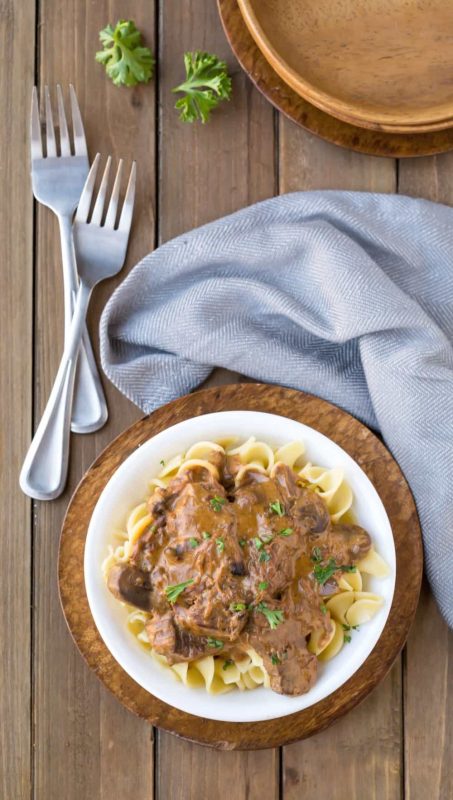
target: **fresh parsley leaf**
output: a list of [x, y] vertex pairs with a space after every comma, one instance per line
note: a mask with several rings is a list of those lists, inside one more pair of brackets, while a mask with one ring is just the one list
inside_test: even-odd
[[214, 511], [219, 512], [222, 510], [222, 506], [226, 503], [226, 499], [222, 497], [218, 496], [214, 496], [209, 502]]
[[205, 540], [207, 540], [211, 538], [211, 534], [209, 532], [205, 531], [202, 534], [202, 538]]
[[259, 559], [260, 562], [267, 562], [269, 561], [271, 557], [269, 553], [263, 550], [260, 554]]
[[205, 52], [198, 51], [185, 53], [184, 62], [186, 73], [186, 80], [171, 91], [182, 93], [183, 97], [177, 100], [175, 108], [180, 111], [180, 120], [191, 123], [199, 119], [203, 124], [209, 121], [211, 111], [223, 100], [230, 100], [232, 87], [225, 62], [220, 60], [214, 55]]
[[321, 548], [317, 547], [312, 548], [311, 560], [314, 562], [320, 562], [322, 559], [322, 553]]
[[162, 459], [163, 460], [159, 460], [161, 461], [159, 462], [162, 467], [166, 466], [165, 465], [165, 461]]
[[221, 649], [224, 645], [223, 641], [216, 639], [212, 637], [208, 637], [206, 641], [208, 646], [208, 647], [212, 648]]
[[320, 607], [321, 613], [324, 615], [328, 614], [327, 613], [327, 607], [323, 604], [321, 604]]
[[175, 603], [180, 594], [190, 585], [194, 584], [194, 578], [186, 581], [179, 584], [167, 586], [165, 589], [165, 593], [168, 599], [171, 604]]
[[261, 591], [263, 591], [268, 588], [269, 584], [267, 581], [263, 581], [258, 584], [258, 589]]
[[271, 503], [270, 502], [269, 507], [270, 511], [276, 514], [280, 517], [284, 516], [285, 511], [284, 507], [279, 500], [275, 502]]
[[284, 621], [284, 613], [280, 610], [273, 610], [269, 609], [265, 603], [261, 601], [256, 607], [257, 610], [263, 614], [266, 618], [268, 622], [271, 629], [275, 629], [280, 623]]
[[349, 631], [351, 630], [351, 626], [350, 626], [346, 624], [342, 624], [342, 627], [344, 631]]
[[277, 654], [273, 653], [271, 655], [271, 661], [273, 665], [276, 665], [281, 663], [280, 659]]
[[132, 20], [119, 20], [114, 29], [110, 24], [100, 31], [99, 38], [104, 48], [95, 54], [96, 62], [104, 64], [108, 76], [115, 85], [134, 86], [140, 83], [147, 83], [153, 75], [155, 61], [149, 48], [142, 45], [142, 35]]
[[245, 539], [241, 539], [240, 541], [239, 539], [239, 543], [240, 547], [243, 547], [247, 544], [247, 540]]
[[346, 643], [350, 643], [351, 641], [351, 635], [347, 634], [344, 634], [344, 640]]
[[264, 546], [263, 542], [257, 537], [256, 536], [253, 540], [254, 543], [257, 550], [261, 550]]
[[225, 661], [222, 668], [224, 670], [226, 670], [234, 664], [234, 661], [231, 659], [229, 659]]
[[280, 531], [279, 534], [280, 536], [287, 537], [293, 534], [293, 528], [288, 527]]
[[216, 546], [219, 553], [221, 553], [224, 551], [225, 545], [224, 540], [222, 537], [218, 537], [216, 541]]
[[347, 572], [356, 572], [356, 566], [344, 565], [340, 565], [336, 564], [335, 559], [331, 558], [327, 564], [323, 565], [319, 563], [315, 564], [313, 571], [314, 576], [316, 580], [320, 585], [324, 585], [334, 573], [338, 571]]
[[199, 546], [199, 541], [196, 539], [192, 537], [188, 540], [191, 548], [194, 549]]
[[230, 604], [230, 610], [234, 611], [235, 612], [239, 612], [245, 610], [246, 610], [246, 604], [242, 602], [235, 602]]

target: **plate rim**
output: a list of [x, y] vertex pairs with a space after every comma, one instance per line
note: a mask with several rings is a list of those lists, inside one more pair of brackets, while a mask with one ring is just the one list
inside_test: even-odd
[[[257, 749], [273, 747], [299, 740], [322, 730], [366, 697], [385, 676], [405, 643], [417, 607], [421, 584], [423, 560], [420, 529], [414, 501], [399, 467], [387, 449], [371, 431], [346, 412], [322, 399], [291, 389], [265, 384], [242, 383], [204, 389], [173, 401], [136, 422], [120, 434], [105, 448], [82, 478], [70, 502], [63, 522], [58, 559], [58, 584], [63, 613], [74, 641], [85, 660], [101, 681], [126, 707], [155, 725], [192, 741], [222, 749]], [[328, 436], [357, 461], [379, 493], [389, 518], [394, 535], [397, 563], [397, 577], [393, 601], [387, 623], [377, 645], [357, 672], [332, 695], [306, 709], [282, 718], [250, 723], [237, 723], [206, 720], [178, 710], [153, 697], [124, 672], [104, 645], [89, 611], [84, 582], [83, 555], [88, 522], [99, 495], [114, 471], [136, 447], [156, 433], [170, 425], [167, 419], [179, 421], [202, 414], [207, 410], [258, 410], [273, 413], [276, 407], [280, 414], [305, 423]], [[346, 428], [361, 431], [361, 448], [365, 442], [373, 457], [356, 458], [348, 438], [348, 447], [340, 440]], [[393, 479], [390, 510], [374, 478], [374, 472], [383, 463]], [[411, 545], [411, 556], [402, 572], [402, 539]], [[326, 433], [326, 427], [334, 421], [336, 436]], [[400, 509], [404, 500], [404, 514]]]

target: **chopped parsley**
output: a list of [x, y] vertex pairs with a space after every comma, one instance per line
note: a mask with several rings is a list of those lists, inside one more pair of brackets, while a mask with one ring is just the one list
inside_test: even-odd
[[222, 506], [226, 503], [226, 499], [222, 497], [219, 496], [215, 496], [209, 501], [211, 506], [215, 512], [219, 512], [222, 510]]
[[280, 517], [284, 516], [285, 510], [283, 506], [280, 501], [275, 501], [277, 502], [270, 503], [269, 506], [270, 511], [276, 514]]
[[323, 604], [321, 604], [320, 607], [321, 613], [324, 615], [328, 614], [327, 613], [327, 607]]
[[316, 580], [320, 585], [324, 585], [332, 576], [336, 571], [349, 572], [355, 572], [357, 567], [350, 565], [338, 565], [333, 557], [331, 558], [327, 564], [323, 565], [319, 563], [315, 564], [313, 571], [314, 576]]
[[236, 602], [231, 604], [229, 609], [235, 612], [238, 612], [246, 610], [246, 604], [242, 602]]
[[273, 665], [276, 665], [281, 663], [280, 659], [276, 653], [272, 653], [271, 656], [271, 661]]
[[199, 546], [199, 542], [196, 538], [192, 537], [188, 540], [191, 548], [194, 549]]
[[162, 467], [166, 466], [165, 465], [165, 461], [162, 459], [163, 460], [159, 460], [161, 461], [159, 462]]
[[314, 547], [312, 551], [311, 558], [312, 562], [320, 562], [322, 559], [322, 553], [321, 548], [317, 547]]
[[212, 637], [208, 637], [206, 641], [207, 642], [207, 646], [211, 648], [221, 649], [224, 645], [223, 641], [216, 639]]
[[172, 604], [176, 602], [176, 601], [179, 596], [186, 588], [194, 583], [194, 579], [190, 579], [186, 581], [179, 584], [167, 586], [165, 589], [165, 593], [169, 602]]
[[257, 537], [256, 536], [253, 540], [254, 543], [257, 550], [261, 550], [262, 549], [264, 545], [262, 541]]
[[269, 584], [267, 581], [263, 581], [258, 584], [258, 589], [261, 591], [263, 591], [268, 588]]
[[259, 560], [261, 563], [269, 561], [271, 557], [269, 553], [263, 550], [260, 554], [259, 559]]
[[211, 534], [209, 532], [205, 531], [202, 534], [202, 538], [205, 540], [207, 540], [211, 538]]
[[345, 633], [344, 636], [344, 640], [346, 643], [350, 643], [351, 641], [351, 635]]
[[280, 536], [287, 537], [293, 534], [293, 528], [288, 527], [280, 531], [279, 534]]
[[342, 626], [343, 630], [347, 632], [353, 630], [358, 630], [359, 628], [359, 626], [358, 625], [354, 626], [350, 626], [346, 624], [342, 624]]
[[223, 670], [227, 670], [229, 667], [233, 666], [234, 663], [232, 659], [229, 659], [225, 661], [222, 668]]
[[284, 616], [283, 611], [279, 610], [273, 610], [269, 609], [265, 603], [261, 602], [256, 606], [256, 610], [262, 613], [266, 618], [268, 622], [271, 629], [275, 629], [280, 623], [284, 621]]
[[244, 547], [247, 543], [247, 540], [243, 539], [239, 540], [239, 543], [240, 547]]
[[218, 537], [216, 541], [216, 546], [219, 553], [221, 553], [224, 551], [225, 545], [224, 540], [222, 537]]

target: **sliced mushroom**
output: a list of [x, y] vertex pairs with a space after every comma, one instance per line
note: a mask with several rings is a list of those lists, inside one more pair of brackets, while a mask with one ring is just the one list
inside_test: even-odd
[[111, 568], [108, 578], [108, 587], [114, 596], [121, 600], [142, 610], [149, 611], [152, 609], [152, 588], [149, 575], [132, 565], [126, 564], [116, 564]]

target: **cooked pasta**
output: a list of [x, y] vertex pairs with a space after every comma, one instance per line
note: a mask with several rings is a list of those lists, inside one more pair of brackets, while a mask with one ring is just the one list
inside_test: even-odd
[[[332, 523], [337, 524], [343, 523], [350, 517], [353, 495], [341, 468], [328, 469], [304, 460], [304, 444], [295, 440], [276, 448], [253, 437], [238, 445], [232, 436], [216, 441], [200, 441], [195, 443], [184, 453], [175, 454], [168, 462], [161, 461], [161, 471], [149, 481], [150, 491], [165, 488], [175, 477], [195, 468], [204, 468], [218, 481], [220, 473], [212, 454], [218, 453], [238, 459], [235, 481], [238, 486], [248, 471], [270, 476], [275, 473], [276, 465], [283, 464], [290, 469], [299, 485], [320, 496], [325, 503]], [[351, 638], [350, 632], [371, 619], [383, 605], [383, 599], [378, 595], [364, 590], [363, 575], [385, 578], [389, 573], [389, 567], [372, 546], [357, 565], [340, 574], [335, 592], [325, 600], [322, 610], [330, 620], [330, 626], [313, 630], [308, 639], [308, 650], [322, 662], [333, 658]], [[218, 655], [206, 655], [170, 665], [164, 656], [156, 652], [150, 643], [146, 627], [152, 617], [150, 613], [128, 606], [127, 624], [131, 633], [161, 666], [171, 670], [174, 676], [185, 685], [192, 688], [203, 687], [211, 694], [221, 694], [235, 689], [248, 690], [261, 686], [270, 687], [269, 676], [261, 656], [252, 648], [228, 658]], [[152, 521], [148, 503], [145, 498], [128, 516], [125, 531], [115, 532], [116, 546], [111, 546], [102, 566], [103, 573], [106, 579], [113, 565], [126, 562], [134, 545], [149, 528]]]

